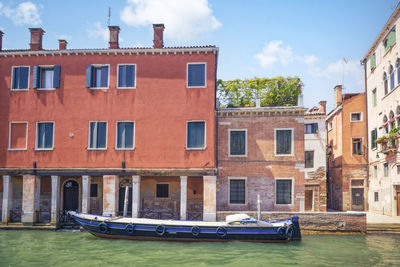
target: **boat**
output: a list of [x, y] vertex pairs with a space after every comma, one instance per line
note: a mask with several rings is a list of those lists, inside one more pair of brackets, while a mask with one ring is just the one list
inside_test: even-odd
[[301, 240], [301, 235], [299, 223], [299, 218], [296, 216], [280, 221], [273, 221], [269, 222], [255, 219], [245, 214], [236, 214], [227, 216], [225, 221], [212, 222], [206, 221], [161, 220], [159, 219], [135, 218], [104, 216], [69, 211], [68, 214], [83, 228], [88, 232], [96, 236], [101, 237], [119, 239], [148, 240], [190, 241], [230, 241], [267, 242], [287, 242], [293, 240]]

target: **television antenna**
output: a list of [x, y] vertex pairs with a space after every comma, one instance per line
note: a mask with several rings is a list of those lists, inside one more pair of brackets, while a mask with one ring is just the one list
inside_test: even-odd
[[109, 7], [108, 10], [108, 26], [110, 26], [110, 22], [111, 12], [111, 7]]

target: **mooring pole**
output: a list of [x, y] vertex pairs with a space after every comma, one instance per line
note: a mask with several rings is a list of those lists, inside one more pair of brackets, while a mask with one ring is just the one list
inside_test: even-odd
[[258, 192], [257, 197], [257, 206], [258, 216], [258, 220], [261, 220], [261, 202], [260, 195]]
[[124, 205], [123, 216], [123, 217], [127, 217], [128, 203], [129, 188], [128, 184], [125, 189]]

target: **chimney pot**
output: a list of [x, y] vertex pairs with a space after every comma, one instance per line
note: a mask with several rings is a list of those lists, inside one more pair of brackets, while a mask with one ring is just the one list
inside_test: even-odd
[[165, 30], [164, 24], [153, 24], [154, 36], [153, 44], [153, 48], [162, 48], [164, 47], [163, 40], [163, 34], [164, 28]]
[[326, 107], [327, 101], [320, 101], [319, 104], [319, 111], [322, 113], [326, 114]]
[[119, 37], [120, 27], [118, 26], [108, 26], [110, 33], [109, 45], [109, 49], [118, 49], [119, 47]]
[[30, 50], [35, 51], [42, 50], [42, 37], [45, 32], [42, 28], [29, 28], [31, 34], [30, 45]]
[[58, 40], [59, 42], [59, 50], [65, 50], [67, 49], [67, 45], [69, 43], [65, 40]]
[[1, 30], [0, 32], [0, 51], [2, 51], [2, 39], [4, 34]]
[[342, 102], [342, 85], [337, 85], [334, 87], [335, 99], [335, 107], [339, 106]]

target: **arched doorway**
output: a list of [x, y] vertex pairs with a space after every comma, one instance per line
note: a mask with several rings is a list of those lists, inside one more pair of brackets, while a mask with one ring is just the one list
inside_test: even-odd
[[63, 196], [64, 210], [68, 211], [70, 210], [74, 211], [78, 211], [79, 207], [79, 185], [76, 181], [72, 180], [68, 180], [64, 185], [63, 192]]
[[124, 179], [120, 182], [119, 187], [119, 215], [123, 215], [124, 208], [125, 194], [126, 186], [130, 187], [129, 188], [128, 203], [127, 215], [130, 216], [132, 215], [132, 180], [130, 179]]

